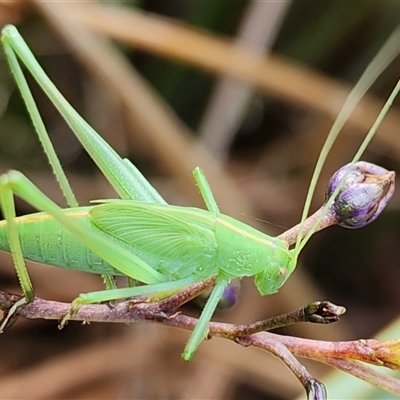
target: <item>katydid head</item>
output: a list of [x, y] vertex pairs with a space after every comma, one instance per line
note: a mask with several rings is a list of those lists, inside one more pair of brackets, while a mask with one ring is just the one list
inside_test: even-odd
[[288, 250], [284, 242], [280, 242], [278, 246], [274, 247], [272, 256], [268, 263], [262, 271], [255, 275], [255, 284], [259, 292], [262, 296], [272, 294], [278, 291], [284, 284], [296, 267], [297, 259], [293, 250]]

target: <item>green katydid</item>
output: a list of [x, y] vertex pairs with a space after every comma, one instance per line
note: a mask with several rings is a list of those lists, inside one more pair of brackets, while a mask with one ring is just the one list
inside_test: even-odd
[[[100, 137], [68, 103], [42, 70], [15, 27], [9, 25], [3, 29], [2, 40], [6, 56], [39, 137], [70, 208], [61, 209], [19, 172], [12, 171], [0, 177], [0, 203], [5, 219], [0, 222], [0, 249], [11, 252], [24, 295], [3, 320], [0, 331], [7, 325], [8, 320], [20, 306], [33, 300], [34, 292], [23, 258], [56, 266], [99, 274], [128, 276], [146, 285], [120, 289], [111, 287], [104, 291], [82, 294], [73, 302], [71, 311], [64, 320], [75, 314], [82, 304], [88, 304], [157, 293], [173, 293], [216, 274], [217, 281], [183, 353], [183, 358], [189, 361], [207, 333], [207, 326], [225, 289], [232, 279], [255, 276], [255, 283], [261, 295], [276, 293], [295, 269], [299, 252], [303, 248], [319, 221], [307, 230], [300, 227], [295, 248], [290, 250], [287, 242], [264, 234], [230, 217], [221, 214], [204, 175], [200, 169], [195, 169], [194, 177], [208, 210], [168, 205], [157, 192], [128, 160], [120, 158], [110, 146]], [[55, 153], [16, 57], [21, 60], [65, 119], [77, 137], [122, 199], [105, 200], [86, 207], [79, 207]], [[348, 115], [376, 77], [377, 73], [355, 88], [331, 132], [316, 168], [302, 220], [304, 222], [316, 181], [330, 147]], [[16, 219], [13, 195], [19, 196], [41, 212]], [[382, 70], [391, 54], [383, 61], [377, 59], [372, 69]], [[339, 186], [331, 195], [324, 209], [325, 213], [339, 191]], [[375, 131], [375, 127], [364, 144], [364, 150]], [[388, 186], [393, 190], [393, 173]], [[357, 161], [362, 153], [361, 149], [352, 162]]]

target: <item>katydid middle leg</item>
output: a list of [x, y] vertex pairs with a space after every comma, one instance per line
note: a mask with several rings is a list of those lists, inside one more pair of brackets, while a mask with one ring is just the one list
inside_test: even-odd
[[193, 172], [193, 176], [195, 180], [206, 206], [209, 211], [213, 212], [216, 216], [220, 213], [219, 208], [213, 195], [210, 186], [206, 177], [202, 169], [198, 167], [196, 167]]

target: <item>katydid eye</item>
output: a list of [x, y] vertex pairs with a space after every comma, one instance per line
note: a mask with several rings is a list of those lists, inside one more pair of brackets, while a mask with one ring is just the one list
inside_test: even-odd
[[283, 267], [279, 268], [279, 269], [277, 273], [278, 276], [281, 277], [286, 276], [286, 275], [288, 271], [286, 267]]

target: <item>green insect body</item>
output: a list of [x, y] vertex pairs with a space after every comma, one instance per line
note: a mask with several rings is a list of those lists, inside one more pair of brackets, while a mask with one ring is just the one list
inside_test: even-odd
[[[73, 208], [64, 211], [69, 218], [75, 218], [88, 229], [95, 230], [103, 234], [109, 240], [119, 244], [135, 254], [165, 277], [165, 281], [194, 277], [199, 281], [213, 275], [223, 272], [227, 279], [250, 276], [255, 276], [256, 286], [262, 295], [271, 294], [279, 290], [295, 267], [293, 250], [289, 250], [283, 241], [264, 234], [232, 218], [222, 214], [214, 215], [211, 212], [195, 208], [160, 205], [124, 200], [118, 201], [114, 200], [104, 204], [88, 207]], [[50, 215], [45, 213], [39, 213], [16, 218], [24, 258], [58, 267], [99, 274], [124, 275], [84, 245], [61, 224]], [[0, 250], [10, 251], [7, 236], [7, 222], [0, 221]]]
[[[0, 176], [0, 204], [5, 221], [0, 221], [0, 248], [11, 253], [24, 296], [8, 312], [0, 325], [0, 333], [20, 307], [34, 299], [34, 291], [25, 263], [25, 258], [55, 266], [99, 274], [128, 276], [146, 285], [119, 289], [111, 287], [103, 291], [82, 294], [72, 302], [71, 310], [61, 323], [74, 316], [82, 305], [157, 293], [174, 293], [206, 278], [217, 275], [216, 283], [184, 350], [183, 359], [190, 360], [202, 340], [207, 336], [208, 324], [225, 289], [233, 278], [255, 276], [255, 284], [262, 295], [275, 293], [283, 285], [295, 268], [299, 253], [315, 229], [311, 229], [302, 240], [302, 227], [299, 231], [295, 248], [290, 251], [285, 241], [270, 237], [220, 212], [205, 177], [200, 169], [194, 169], [194, 177], [208, 210], [186, 207], [170, 206], [129, 161], [120, 157], [86, 122], [70, 105], [46, 75], [14, 26], [6, 26], [2, 32], [2, 42], [7, 59], [45, 152], [70, 208], [62, 209], [46, 196], [20, 172], [12, 171]], [[106, 200], [89, 207], [79, 207], [50, 140], [19, 63], [20, 59], [67, 122], [76, 136], [116, 191], [122, 200]], [[329, 149], [351, 110], [355, 107], [363, 92], [356, 87], [346, 103], [325, 144], [315, 170], [301, 221], [305, 221], [316, 182]], [[16, 218], [13, 196], [18, 196], [33, 206], [39, 213]], [[352, 162], [357, 161], [362, 153], [361, 149]], [[374, 132], [364, 141], [364, 149]], [[329, 197], [334, 200], [339, 187]], [[106, 280], [112, 287], [112, 278]], [[372, 84], [372, 78], [366, 86]]]
[[141, 252], [141, 257], [153, 267], [169, 278], [180, 279], [190, 276], [198, 276], [199, 280], [222, 273], [229, 279], [256, 275], [257, 287], [262, 295], [274, 293], [281, 287], [294, 268], [292, 252], [283, 241], [264, 234], [224, 214], [213, 215], [212, 212], [196, 208], [146, 204], [121, 200], [94, 207], [90, 213], [93, 223], [103, 231], [129, 244]]

